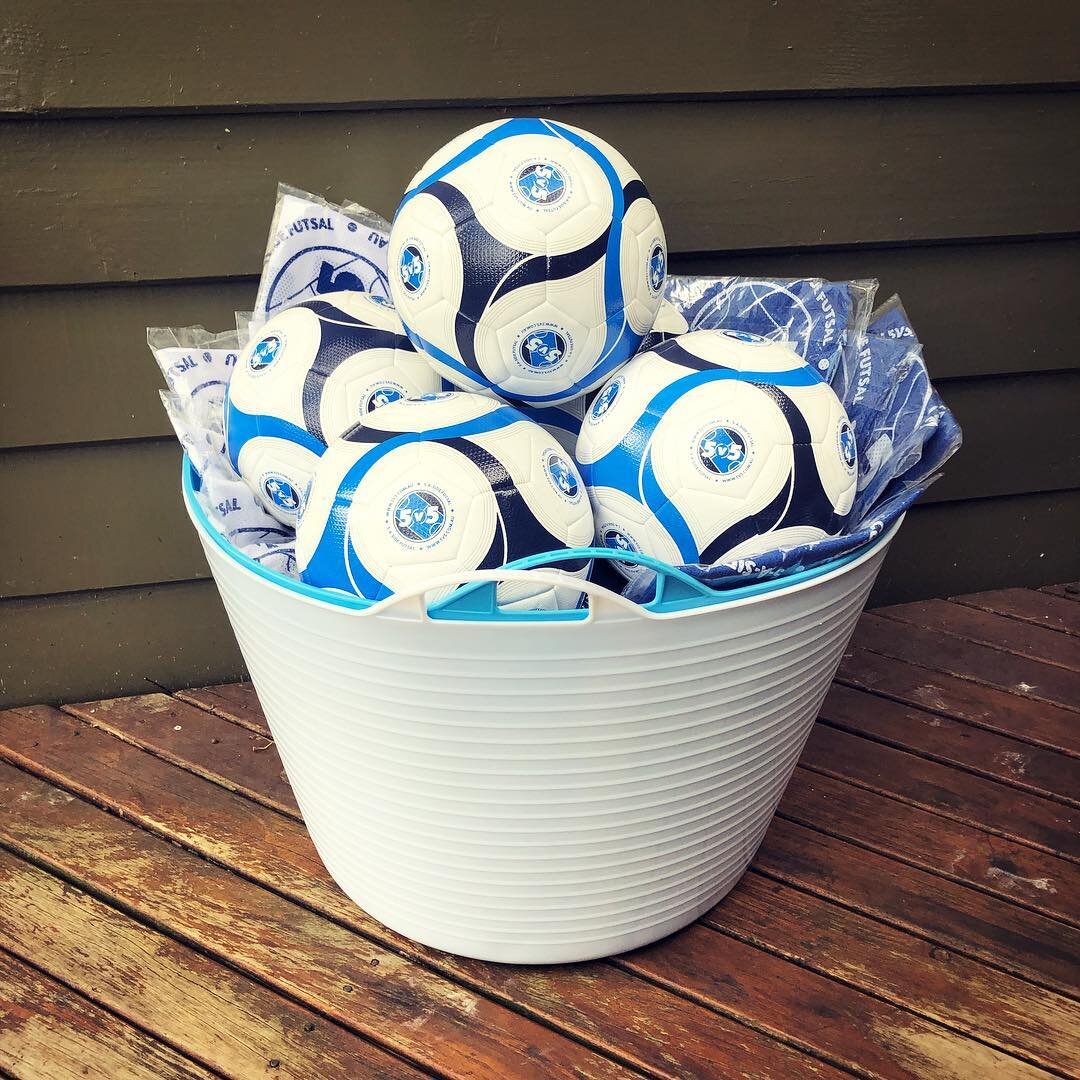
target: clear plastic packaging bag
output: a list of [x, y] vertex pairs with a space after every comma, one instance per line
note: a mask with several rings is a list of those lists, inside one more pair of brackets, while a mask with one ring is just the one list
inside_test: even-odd
[[147, 341], [170, 389], [159, 392], [164, 408], [199, 478], [198, 496], [213, 523], [228, 540], [254, 559], [286, 573], [295, 572], [295, 534], [264, 511], [245, 482], [233, 474], [225, 454], [223, 406], [227, 386], [239, 353], [236, 332], [210, 333], [202, 327], [147, 329]]
[[668, 278], [665, 297], [683, 317], [690, 331], [705, 329], [730, 329], [791, 342], [800, 355], [828, 380], [847, 358], [857, 348], [870, 318], [877, 281], [834, 281], [817, 278], [770, 279], [747, 277], [716, 277], [674, 276]]
[[363, 291], [389, 299], [386, 256], [391, 225], [378, 214], [356, 203], [333, 204], [319, 196], [279, 183], [275, 209], [270, 229], [260, 282], [250, 325], [256, 329], [278, 311], [326, 293], [338, 291]]

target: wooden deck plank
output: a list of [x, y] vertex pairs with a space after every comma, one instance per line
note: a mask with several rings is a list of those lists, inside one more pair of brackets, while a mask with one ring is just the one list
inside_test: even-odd
[[1064, 755], [965, 723], [839, 684], [834, 684], [826, 695], [818, 720], [854, 734], [873, 739], [947, 765], [951, 765], [1064, 803], [1074, 808], [1080, 807], [1080, 771], [1075, 760]]
[[120, 912], [41, 869], [0, 849], [0, 945], [71, 987], [217, 1071], [233, 1077], [264, 1077], [271, 1068], [275, 1077], [308, 1080], [312, 1077], [360, 1075], [398, 1080], [417, 1080], [422, 1074], [399, 1059], [329, 1021]]
[[1048, 703], [1030, 700], [990, 687], [870, 651], [853, 642], [844, 654], [837, 675], [839, 682], [936, 713], [983, 727], [1020, 740], [1080, 758], [1080, 727], [1071, 711]]
[[208, 1080], [214, 1075], [179, 1053], [114, 1016], [78, 994], [7, 953], [0, 951], [0, 1073], [24, 1080], [69, 1080], [74, 1076], [105, 1077], [112, 1080]]
[[[767, 1031], [796, 1031], [803, 1046], [858, 1074], [886, 1078], [916, 1077], [965, 1079], [1003, 1072], [1011, 1076], [1045, 1075], [1038, 1070], [992, 1048], [964, 1038], [909, 1011], [877, 999], [697, 923], [674, 936], [623, 957], [620, 963], [712, 1008], [744, 1014]], [[1067, 1065], [1079, 1059], [1069, 1048], [1055, 1048], [1048, 1057]], [[767, 1001], [767, 1011], [753, 1005]]]
[[1073, 861], [1080, 861], [1080, 813], [1062, 805], [1006, 786], [822, 724], [816, 724], [800, 759], [800, 767], [845, 781], [974, 828]]
[[1071, 582], [1067, 583], [1042, 586], [1039, 591], [1049, 595], [1075, 601], [1080, 601], [1080, 582]]
[[[0, 807], [19, 809], [0, 818], [0, 836], [9, 848], [177, 937], [332, 1018], [344, 1026], [445, 1077], [485, 1078], [512, 1074], [521, 1060], [531, 1060], [542, 1075], [567, 1078], [627, 1076], [628, 1070], [583, 1045], [442, 977], [363, 937], [166, 840], [78, 798], [65, 799], [62, 790], [6, 764], [0, 767]], [[213, 812], [193, 805], [196, 815]]]
[[[703, 923], [833, 979], [874, 993], [880, 998], [1006, 1050], [1022, 1050], [1028, 1059], [1053, 1067], [1080, 1062], [1080, 1031], [1073, 1030], [1080, 1015], [1080, 1004], [974, 961], [849, 911], [839, 905], [808, 902], [811, 898], [778, 882], [755, 876], [752, 888], [736, 888], [725, 901], [703, 917]], [[1048, 1058], [1044, 1050], [1049, 1042], [1057, 1048]]]
[[1073, 926], [1080, 925], [1080, 866], [832, 778], [797, 768], [777, 810], [780, 815], [852, 843], [985, 891], [1001, 899], [1063, 920]]
[[[1025, 658], [909, 623], [901, 624], [872, 613], [861, 616], [852, 641], [861, 648], [1013, 694], [1027, 700], [1046, 702], [1071, 710], [1080, 710], [1080, 673]], [[1080, 726], [1074, 717], [1073, 726]]]
[[[376, 940], [401, 955], [388, 954], [399, 967], [403, 956], [420, 958], [428, 966], [569, 1031], [584, 1043], [595, 1039], [610, 1052], [655, 1075], [695, 1076], [749, 1071], [776, 1077], [832, 1074], [820, 1062], [678, 998], [606, 964], [577, 965], [571, 970], [532, 969], [486, 964], [430, 950], [389, 931], [356, 907], [331, 882], [302, 826], [58, 712], [43, 708], [0, 714], [0, 755], [107, 807], [124, 818], [93, 819], [96, 831], [108, 830], [110, 849], [133, 844], [160, 852], [158, 860], [177, 859], [175, 875], [187, 874], [188, 855], [140, 829], [130, 833], [136, 824], [182, 844], [365, 936], [349, 935], [364, 955]], [[314, 928], [293, 950], [297, 972], [306, 959], [317, 966], [305, 1000], [324, 1011], [342, 1004], [331, 976], [336, 961], [364, 991], [334, 925], [289, 904], [295, 921]], [[245, 970], [281, 988], [272, 952], [232, 938], [243, 931], [202, 919], [197, 929], [221, 954]], [[138, 883], [112, 882], [104, 859], [75, 847], [62, 865], [85, 884], [92, 880], [96, 889], [110, 889], [113, 900], [130, 905]], [[226, 885], [210, 883], [206, 894], [197, 876], [187, 896], [149, 896], [140, 910], [184, 935], [185, 906], [206, 895], [217, 896]], [[239, 893], [230, 903], [255, 905], [254, 925], [285, 922], [277, 907], [285, 901], [238, 878], [228, 888]], [[68, 844], [67, 830], [90, 829], [80, 806], [48, 836], [51, 847]], [[23, 813], [1, 829], [33, 840]], [[458, 985], [446, 983], [446, 994], [495, 1006]], [[507, 1036], [507, 1055], [522, 1045], [522, 1036], [512, 1030]], [[324, 956], [319, 928], [324, 922], [332, 945]], [[580, 1047], [584, 1070], [597, 1072], [594, 1060]], [[396, 1005], [386, 1019], [392, 1030], [400, 1011]], [[375, 1023], [381, 1006], [376, 993], [370, 1020]], [[417, 1004], [420, 994], [411, 987], [405, 1000]], [[553, 1043], [569, 1040], [547, 1031]], [[475, 1041], [462, 1037], [465, 1053]], [[256, 930], [264, 940], [274, 935]], [[547, 1030], [536, 1025], [539, 1039]]]
[[941, 600], [929, 600], [875, 609], [873, 614], [944, 633], [1019, 656], [1080, 672], [1080, 643], [1049, 628], [1009, 618], [972, 606]]
[[[150, 749], [171, 741], [172, 721], [180, 713], [172, 712], [156, 696], [72, 707], [73, 711], [95, 723], [118, 729], [123, 738]], [[999, 978], [1004, 982], [985, 997], [988, 1005], [996, 1000], [1022, 1002], [1027, 994], [1035, 994], [1024, 1009], [1018, 1004], [1012, 1014], [1029, 1018], [1020, 1025], [1027, 1037], [1013, 1047], [1032, 1056], [1039, 1053], [1051, 1023], [1031, 1029], [1025, 1027], [1033, 1018], [1046, 1014], [1041, 1000], [1045, 992], [988, 969], [983, 980], [992, 987]], [[801, 909], [807, 923], [833, 925], [847, 921], [833, 943], [837, 953], [853, 940], [873, 941], [875, 925], [866, 919], [833, 908], [803, 894], [795, 894], [790, 902]], [[867, 1007], [865, 1002], [826, 984], [824, 988], [801, 971], [787, 973], [785, 985], [790, 986], [793, 997], [784, 1035], [798, 1038], [797, 1002], [830, 999], [833, 1011], [857, 1012]], [[777, 961], [748, 955], [729, 956], [733, 946], [725, 947], [722, 964], [724, 971], [742, 971], [754, 967], [763, 987], [768, 981], [782, 981], [774, 972]], [[806, 1044], [808, 1049], [842, 1065], [850, 1066], [852, 1061], [842, 1056], [852, 1048], [820, 1040]], [[278, 766], [269, 752], [253, 755], [267, 780], [272, 783]], [[929, 948], [922, 941], [894, 931], [895, 938], [908, 940], [907, 957], [916, 958]], [[896, 1026], [879, 1017], [873, 1024], [866, 1017], [856, 1027], [890, 1032]], [[735, 997], [735, 1001], [761, 1001], [760, 995], [750, 992], [748, 980]], [[1008, 1028], [996, 1028], [992, 1017], [988, 1017], [987, 1030], [998, 1033], [999, 1045], [1007, 1044]], [[206, 731], [194, 744], [195, 751], [204, 755], [211, 744]], [[889, 1060], [909, 1058], [916, 1050], [907, 1045], [902, 1052], [889, 1049]], [[660, 973], [634, 967], [670, 985], [672, 977], [669, 969]], [[739, 888], [752, 891], [766, 880], [749, 876]], [[697, 957], [698, 967], [708, 967], [715, 962], [704, 948]], [[737, 1017], [752, 1025], [767, 1022], [755, 1015], [735, 1012]], [[916, 962], [909, 974], [912, 980], [923, 980], [926, 972]], [[712, 1006], [727, 1012], [732, 1008], [730, 998], [726, 1002], [710, 1001]], [[876, 1058], [877, 1053], [864, 1048], [855, 1057]], [[219, 727], [210, 730], [223, 730], [228, 723], [214, 717]], [[939, 1073], [948, 1063], [940, 1059], [935, 1066]], [[167, 748], [171, 761], [178, 758], [174, 748]], [[872, 965], [864, 950], [864, 963], [868, 971]], [[692, 985], [697, 975], [687, 975], [687, 985]], [[772, 1007], [776, 1007], [775, 995], [771, 995]], [[247, 730], [234, 728], [246, 737]], [[981, 970], [983, 965], [966, 962]], [[249, 776], [247, 784], [258, 783]], [[834, 977], [837, 972], [823, 971]]]
[[268, 749], [269, 733], [223, 720], [218, 716], [162, 692], [62, 706], [63, 710], [136, 745], [152, 749], [154, 754], [274, 809], [299, 817], [299, 809], [276, 751], [271, 752], [269, 760], [262, 756]]
[[1080, 635], [1080, 612], [1066, 599], [1034, 590], [1016, 588], [967, 594], [950, 598], [954, 603], [992, 612], [1075, 636]]
[[246, 727], [255, 732], [269, 736], [270, 732], [253, 684], [247, 680], [242, 682], [178, 690], [172, 693], [175, 698], [207, 710], [217, 716]]
[[1038, 984], [1076, 997], [1080, 981], [1080, 931], [1038, 913], [1005, 905], [992, 896], [846, 842], [788, 820], [775, 818], [754, 860], [753, 870], [923, 938], [928, 942], [974, 958]]

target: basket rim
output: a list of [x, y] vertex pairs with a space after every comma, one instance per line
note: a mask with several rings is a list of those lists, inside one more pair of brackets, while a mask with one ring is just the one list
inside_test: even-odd
[[[198, 489], [198, 473], [186, 452], [182, 460], [181, 490], [186, 509], [198, 533], [209, 540], [227, 557], [242, 569], [278, 587], [319, 605], [365, 614], [394, 600], [376, 601], [314, 586], [262, 565], [235, 547], [211, 521], [195, 493]], [[711, 596], [690, 604], [682, 603], [678, 610], [668, 609], [650, 611], [646, 605], [640, 605], [642, 615], [691, 614], [713, 610], [718, 607], [760, 598], [774, 593], [808, 586], [820, 579], [842, 571], [854, 563], [870, 559], [879, 549], [887, 547], [904, 521], [905, 513], [888, 529], [850, 552], [811, 568], [739, 587], [715, 590], [698, 582]], [[579, 612], [558, 612], [564, 618], [553, 620], [550, 612], [515, 612], [512, 621], [537, 624], [559, 621], [578, 625], [588, 617], [588, 610], [582, 610], [578, 619], [565, 617]], [[459, 614], [448, 611], [441, 617], [449, 621], [476, 621], [478, 617], [463, 611]], [[682, 576], [682, 572], [658, 562], [656, 567]], [[456, 593], [439, 604], [444, 606]], [[469, 589], [469, 583], [464, 583], [461, 590]], [[578, 549], [584, 555], [591, 549]]]

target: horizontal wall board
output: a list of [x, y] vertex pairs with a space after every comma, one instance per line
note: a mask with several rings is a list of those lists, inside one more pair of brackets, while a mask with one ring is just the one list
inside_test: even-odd
[[[202, 325], [218, 331], [233, 324], [233, 311], [251, 306], [256, 282], [246, 278], [219, 282], [0, 292], [0, 340], [6, 344], [0, 359], [0, 446], [12, 447], [160, 436], [171, 432], [156, 392], [164, 384], [145, 344], [145, 325]], [[672, 262], [673, 273], [880, 278], [880, 299], [899, 292], [925, 346], [926, 360], [935, 378], [1075, 368], [1080, 364], [1075, 342], [1080, 341], [1080, 304], [1076, 303], [1076, 281], [1080, 271], [1080, 239], [844, 251], [681, 257]]]
[[1080, 371], [957, 380], [942, 384], [939, 391], [964, 431], [964, 446], [945, 467], [943, 477], [929, 490], [928, 500], [939, 501], [1080, 487]]
[[[159, 440], [5, 452], [0, 457], [9, 505], [22, 508], [18, 527], [0, 534], [0, 563], [4, 596], [25, 596], [198, 578], [208, 571], [179, 496], [179, 447], [172, 438]], [[925, 498], [929, 503], [1080, 487], [1080, 434], [1074, 421], [1080, 389], [1080, 372], [955, 381], [945, 385], [946, 396], [964, 428], [966, 443]]]
[[1078, 560], [1075, 538], [1080, 534], [1080, 490], [915, 506], [898, 535], [869, 601], [874, 606], [1011, 586], [1036, 586], [1076, 577]]
[[0, 534], [0, 596], [11, 597], [201, 578], [209, 572], [180, 497], [180, 446], [171, 438], [158, 441], [8, 452], [0, 461], [12, 508], [17, 506], [17, 522]]
[[233, 680], [243, 676], [243, 663], [213, 582], [200, 581], [45, 598], [0, 601], [0, 708], [41, 701], [79, 701], [152, 690], [154, 682], [175, 688]]
[[[146, 691], [149, 681], [173, 688], [239, 679], [243, 672], [242, 662], [212, 581], [202, 581], [0, 602], [0, 708], [41, 701], [79, 701]], [[870, 602], [887, 604], [1007, 585], [1039, 585], [1076, 575], [1075, 550], [1064, 539], [1080, 530], [1080, 491], [915, 507], [908, 517], [883, 568]]]
[[0, 110], [22, 113], [47, 111], [317, 106], [403, 102], [744, 93], [1036, 84], [1080, 80], [1080, 23], [1075, 5], [1036, 0], [1022, 5], [987, 5], [979, 0], [841, 0], [825, 5], [690, 0], [657, 26], [657, 8], [650, 0], [624, 0], [617, 11], [567, 0], [508, 9], [500, 0], [458, 4], [407, 3], [394, 6], [393, 17], [372, 22], [348, 4], [325, 4], [302, 12], [285, 0], [267, 0], [245, 17], [236, 4], [178, 0], [157, 7], [152, 18], [139, 17], [125, 1], [19, 0], [6, 4], [0, 26], [9, 53], [0, 88]]
[[[1080, 92], [829, 99], [561, 106], [549, 110], [554, 117], [595, 131], [628, 154], [653, 192], [674, 252], [906, 243], [952, 239], [1074, 233], [1080, 231], [1080, 142], [1061, 133], [1080, 129]], [[388, 215], [417, 166], [449, 138], [467, 127], [506, 115], [505, 109], [446, 110], [22, 121], [0, 123], [0, 185], [12, 194], [5, 204], [5, 258], [0, 265], [0, 286], [240, 276], [259, 271], [278, 178], [337, 199], [350, 196]]]

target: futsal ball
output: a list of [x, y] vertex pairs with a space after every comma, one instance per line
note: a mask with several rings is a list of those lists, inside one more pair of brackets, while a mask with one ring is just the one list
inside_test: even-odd
[[[735, 331], [715, 330], [685, 334], [640, 354], [600, 390], [583, 422], [576, 455], [594, 506], [598, 541], [608, 547], [647, 554], [673, 564], [716, 564], [837, 534], [847, 519], [856, 491], [856, 445], [847, 413], [831, 387], [787, 344]], [[621, 562], [615, 565], [629, 578], [640, 568]]]
[[[447, 392], [415, 400], [397, 402], [373, 414], [328, 448], [318, 465], [298, 530], [296, 555], [300, 576], [305, 582], [378, 600], [445, 575], [497, 567], [533, 554], [592, 545], [593, 523], [588, 497], [572, 458], [542, 429], [505, 403], [474, 394]], [[581, 594], [575, 583], [589, 572], [588, 558], [563, 563], [555, 572], [568, 583], [565, 588], [512, 582], [498, 586], [499, 605], [519, 609], [550, 609], [576, 606]]]
[[371, 411], [396, 400], [437, 391], [442, 381], [426, 359], [415, 352], [390, 304], [363, 293], [341, 292], [293, 306], [269, 319], [242, 352], [231, 377], [225, 407], [226, 450], [233, 469], [246, 481], [267, 511], [286, 524], [295, 523], [315, 464], [329, 442]]
[[394, 219], [388, 252], [392, 298], [410, 337], [454, 384], [466, 390], [493, 389], [504, 397], [536, 405], [571, 400], [595, 387], [633, 355], [653, 323], [666, 280], [666, 244], [659, 216], [641, 179], [622, 155], [596, 135], [545, 119], [509, 119], [482, 125], [461, 135], [435, 154], [412, 179]]

